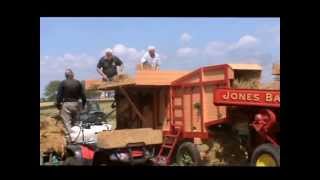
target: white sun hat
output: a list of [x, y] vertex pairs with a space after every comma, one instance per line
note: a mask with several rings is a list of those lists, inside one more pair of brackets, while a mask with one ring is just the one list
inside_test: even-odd
[[113, 52], [112, 49], [108, 48], [105, 50], [105, 53], [112, 53]]
[[154, 50], [157, 49], [153, 46], [148, 46], [148, 51], [150, 50]]

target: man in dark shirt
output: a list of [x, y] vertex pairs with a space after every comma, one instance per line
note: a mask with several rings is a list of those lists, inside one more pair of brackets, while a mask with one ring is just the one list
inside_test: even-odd
[[82, 84], [78, 80], [74, 79], [74, 74], [71, 69], [67, 69], [65, 73], [66, 79], [60, 83], [57, 96], [57, 104], [56, 102], [57, 107], [60, 111], [60, 115], [62, 118], [66, 128], [67, 132], [67, 136], [68, 142], [71, 142], [70, 131], [71, 133], [71, 127], [74, 125], [75, 121], [79, 119], [80, 111], [81, 107], [80, 106], [79, 99], [83, 100], [82, 101], [82, 108], [84, 109], [86, 102], [86, 98]]
[[115, 76], [118, 74], [117, 67], [119, 67], [119, 71], [123, 72], [123, 62], [117, 57], [112, 54], [112, 50], [111, 49], [107, 49], [104, 56], [100, 59], [97, 65], [97, 72], [101, 75], [103, 80], [106, 81], [112, 81], [114, 76]]

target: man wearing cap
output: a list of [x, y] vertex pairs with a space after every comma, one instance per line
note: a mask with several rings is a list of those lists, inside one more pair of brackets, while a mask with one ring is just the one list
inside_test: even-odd
[[143, 69], [145, 67], [150, 66], [155, 70], [159, 70], [160, 64], [160, 60], [159, 53], [158, 55], [155, 51], [155, 47], [153, 46], [149, 46], [148, 48], [148, 52], [146, 52], [143, 56], [141, 60], [141, 69]]
[[86, 98], [82, 84], [78, 80], [74, 79], [74, 74], [71, 69], [66, 69], [65, 74], [66, 80], [62, 81], [59, 86], [57, 95], [56, 104], [57, 107], [60, 111], [60, 115], [62, 118], [67, 131], [67, 141], [71, 143], [70, 131], [71, 133], [71, 128], [74, 124], [79, 118], [81, 108], [80, 106], [79, 99], [83, 100], [82, 101], [82, 108], [84, 109], [86, 102]]
[[106, 81], [112, 81], [113, 77], [117, 75], [118, 74], [117, 67], [119, 67], [119, 71], [123, 72], [123, 62], [117, 57], [112, 54], [112, 50], [111, 49], [107, 49], [104, 56], [100, 58], [100, 59], [97, 65], [97, 72], [101, 75], [103, 80]]

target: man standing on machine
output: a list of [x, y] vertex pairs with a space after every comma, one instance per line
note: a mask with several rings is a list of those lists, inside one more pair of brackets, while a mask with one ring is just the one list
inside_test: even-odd
[[118, 57], [113, 55], [111, 49], [107, 49], [105, 52], [105, 56], [102, 57], [99, 61], [97, 65], [97, 72], [101, 75], [103, 80], [106, 81], [112, 81], [114, 76], [115, 76], [119, 73], [118, 72], [117, 68], [119, 67], [119, 71], [122, 72], [123, 70], [123, 63]]
[[156, 53], [156, 48], [153, 46], [149, 46], [148, 48], [148, 52], [146, 52], [143, 56], [140, 61], [141, 62], [140, 67], [142, 69], [147, 69], [151, 67], [152, 70], [158, 71], [160, 67], [160, 58], [158, 53]]

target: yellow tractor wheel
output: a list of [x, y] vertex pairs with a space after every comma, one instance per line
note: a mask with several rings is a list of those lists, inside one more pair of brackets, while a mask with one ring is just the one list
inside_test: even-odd
[[270, 144], [262, 144], [256, 148], [252, 155], [251, 161], [251, 165], [253, 166], [260, 167], [273, 167], [280, 166], [280, 148], [281, 147]]

